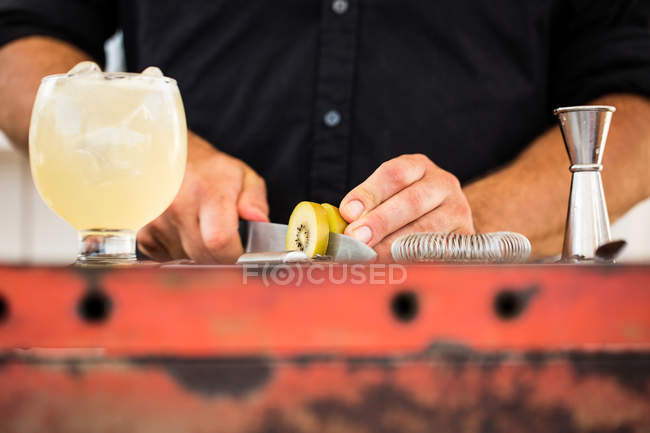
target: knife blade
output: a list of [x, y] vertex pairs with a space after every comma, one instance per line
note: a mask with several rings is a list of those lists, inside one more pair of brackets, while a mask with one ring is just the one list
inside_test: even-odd
[[[287, 225], [283, 224], [262, 222], [257, 222], [247, 221], [246, 239], [247, 237], [245, 252], [250, 253], [275, 252], [281, 252], [285, 251]], [[348, 236], [336, 233], [330, 233], [326, 255], [336, 262], [367, 262], [375, 260], [377, 255], [375, 251], [367, 245]]]

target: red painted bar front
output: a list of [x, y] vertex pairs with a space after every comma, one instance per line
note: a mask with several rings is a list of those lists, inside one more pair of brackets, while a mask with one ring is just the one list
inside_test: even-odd
[[0, 432], [219, 431], [232, 432], [311, 431], [503, 431], [650, 432], [650, 266], [544, 266], [314, 265], [282, 267], [141, 268], [108, 270], [13, 267], [0, 267]]

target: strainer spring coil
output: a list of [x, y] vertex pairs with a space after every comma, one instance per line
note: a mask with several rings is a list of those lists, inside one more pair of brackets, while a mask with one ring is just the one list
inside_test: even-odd
[[531, 245], [528, 239], [519, 233], [509, 232], [495, 232], [483, 234], [429, 233], [414, 233], [402, 236], [395, 240], [391, 246], [391, 253], [394, 260], [398, 262], [429, 262], [433, 261], [456, 262], [521, 263], [527, 261], [531, 252]]

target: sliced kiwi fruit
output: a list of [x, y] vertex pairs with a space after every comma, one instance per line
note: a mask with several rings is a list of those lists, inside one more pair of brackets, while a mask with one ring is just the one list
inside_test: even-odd
[[320, 205], [326, 210], [329, 227], [329, 231], [335, 233], [342, 234], [347, 226], [348, 224], [341, 216], [338, 208], [328, 203], [324, 203]]
[[318, 203], [304, 201], [299, 203], [294, 209], [289, 220], [286, 238], [286, 250], [299, 250], [305, 253], [309, 257], [313, 257], [316, 255], [325, 255], [328, 244], [330, 227], [326, 210]]

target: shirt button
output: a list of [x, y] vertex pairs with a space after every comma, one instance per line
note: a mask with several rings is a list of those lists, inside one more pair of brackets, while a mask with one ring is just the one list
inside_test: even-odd
[[335, 0], [332, 4], [332, 8], [334, 12], [340, 15], [345, 13], [348, 9], [349, 3], [348, 5], [348, 0]]
[[325, 124], [329, 127], [335, 127], [340, 124], [341, 120], [341, 114], [336, 110], [330, 110], [325, 114], [323, 119]]

